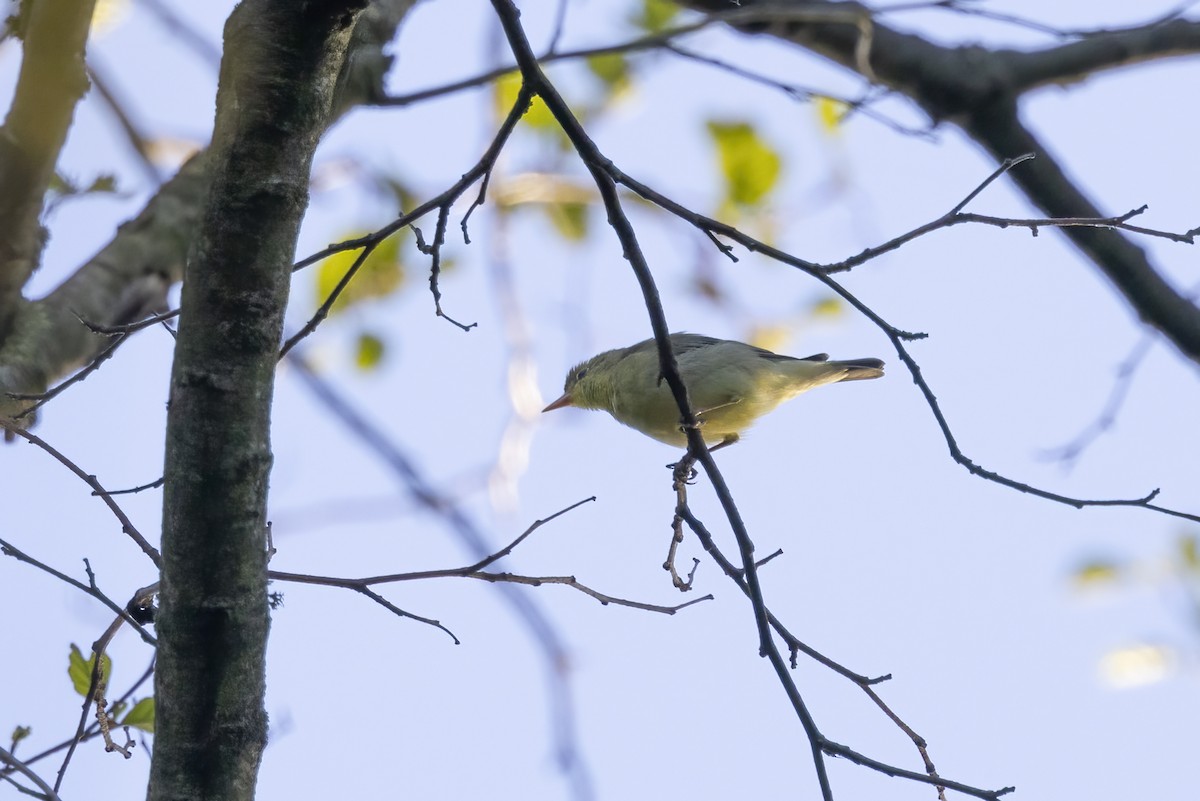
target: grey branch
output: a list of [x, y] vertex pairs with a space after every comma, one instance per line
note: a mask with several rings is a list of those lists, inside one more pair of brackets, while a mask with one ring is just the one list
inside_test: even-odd
[[[915, 102], [935, 122], [955, 123], [999, 161], [1035, 152], [1037, 160], [1011, 176], [1033, 204], [1051, 217], [1108, 217], [1062, 169], [1049, 146], [1038, 140], [1021, 122], [1018, 105], [1025, 92], [1045, 85], [1071, 82], [1098, 71], [1163, 58], [1200, 52], [1200, 22], [1172, 19], [1128, 29], [1093, 33], [1080, 41], [1027, 52], [980, 47], [945, 47], [913, 34], [903, 33], [871, 19], [872, 10], [856, 3], [743, 0], [735, 5], [746, 10], [761, 9], [762, 21], [737, 23], [739, 31], [771, 35], [809, 49]], [[1063, 232], [1111, 281], [1143, 321], [1163, 334], [1184, 355], [1200, 364], [1200, 310], [1156, 272], [1143, 250], [1118, 231], [1069, 227]], [[709, 12], [725, 11], [734, 5], [730, 0], [683, 0], [686, 6]], [[839, 20], [828, 16], [840, 11]]]

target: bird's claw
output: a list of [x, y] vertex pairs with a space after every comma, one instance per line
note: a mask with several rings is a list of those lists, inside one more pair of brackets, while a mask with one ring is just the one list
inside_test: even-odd
[[676, 463], [671, 463], [665, 466], [673, 472], [676, 480], [680, 480], [685, 484], [690, 485], [694, 484], [694, 481], [698, 475], [698, 471], [692, 466], [681, 461]]

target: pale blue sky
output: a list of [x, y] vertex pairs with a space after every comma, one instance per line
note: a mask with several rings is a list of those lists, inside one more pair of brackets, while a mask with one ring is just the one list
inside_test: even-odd
[[[1197, 629], [1162, 563], [1179, 535], [1197, 529], [1138, 509], [1071, 510], [979, 480], [953, 463], [925, 403], [882, 334], [852, 313], [798, 328], [785, 351], [885, 359], [886, 379], [820, 390], [784, 406], [718, 459], [761, 554], [786, 551], [761, 572], [769, 606], [802, 639], [855, 671], [895, 675], [879, 692], [925, 738], [941, 775], [985, 788], [1016, 784], [1019, 798], [1190, 799], [1196, 795]], [[450, 238], [457, 267], [442, 280], [447, 312], [480, 325], [467, 335], [433, 316], [421, 257], [408, 245], [409, 284], [395, 297], [327, 322], [306, 352], [468, 512], [498, 547], [542, 516], [593, 494], [599, 499], [536, 533], [507, 563], [515, 573], [570, 575], [603, 592], [662, 605], [683, 601], [661, 569], [674, 502], [665, 465], [679, 454], [598, 414], [569, 410], [538, 418], [514, 498], [481, 489], [511, 414], [501, 268], [505, 262], [533, 345], [534, 384], [549, 401], [576, 360], [650, 335], [637, 284], [600, 216], [585, 245], [565, 245], [534, 211], [517, 212], [503, 231], [487, 207], [474, 218], [471, 247]], [[1141, 335], [1126, 305], [1057, 233], [966, 227], [936, 233], [855, 270], [844, 283], [894, 325], [931, 334], [912, 348], [966, 452], [981, 465], [1056, 492], [1083, 497], [1136, 497], [1161, 486], [1163, 505], [1198, 511], [1197, 371], [1159, 343], [1142, 365], [1116, 428], [1096, 442], [1070, 473], [1038, 454], [1069, 439], [1101, 410], [1117, 366]], [[291, 586], [273, 622], [268, 687], [273, 739], [265, 754], [259, 797], [569, 798], [568, 785], [556, 768], [541, 656], [494, 587], [449, 580], [386, 590], [399, 607], [442, 620], [464, 641], [392, 616], [353, 593]], [[718, 598], [671, 617], [600, 605], [563, 586], [525, 590], [554, 622], [569, 650], [577, 735], [598, 798], [818, 798], [806, 738], [757, 646], [750, 607], [710, 561], [702, 563], [696, 589]], [[623, 169], [691, 207], [712, 210], [717, 176], [703, 119], [751, 118], [787, 160], [771, 218], [783, 246], [806, 259], [837, 260], [943, 214], [995, 167], [949, 127], [931, 144], [858, 118], [835, 140], [820, 133], [812, 108], [707, 68], [649, 55], [632, 98], [590, 128], [600, 147]], [[279, 569], [350, 576], [458, 565], [470, 558], [444, 525], [412, 508], [398, 482], [312, 400], [285, 366], [278, 381], [271, 504]], [[1072, 90], [1045, 90], [1024, 104], [1024, 117], [1104, 208], [1116, 214], [1149, 203], [1146, 226], [1182, 231], [1197, 225], [1196, 58], [1099, 76]], [[134, 337], [105, 368], [46, 408], [38, 433], [114, 489], [159, 476], [171, 339], [153, 329]], [[674, 329], [745, 338], [748, 318], [768, 322], [799, 312], [826, 294], [807, 277], [748, 253], [732, 265], [682, 222], [631, 209]], [[26, 755], [73, 732], [80, 706], [65, 677], [68, 643], [89, 644], [108, 622], [108, 612], [49, 578], [4, 558], [0, 586], [12, 651], [0, 700], [0, 726], [33, 725]], [[4, 534], [32, 555], [79, 576], [88, 556], [104, 589], [121, 601], [155, 578], [147, 562], [78, 480], [30, 446], [4, 448]], [[350, 156], [403, 177], [423, 198], [438, 193], [472, 165], [491, 137], [490, 94], [477, 91], [403, 110], [358, 111], [328, 136], [319, 162]], [[198, 140], [210, 130], [216, 75], [135, 6], [92, 50], [148, 131]], [[32, 292], [51, 288], [106, 241], [148, 190], [102, 105], [91, 96], [81, 104], [63, 168], [79, 178], [116, 170], [131, 197], [70, 202], [50, 220], [53, 238]], [[500, 51], [487, 2], [421, 4], [401, 33], [393, 89], [403, 92], [475, 73]], [[883, 760], [919, 770], [915, 748], [853, 685], [802, 659], [796, 678], [826, 736]], [[802, 84], [852, 93], [855, 83], [822, 62], [770, 42], [711, 32], [692, 40], [695, 48]], [[396, 214], [382, 196], [350, 184], [316, 194], [298, 246], [300, 256]], [[1098, 679], [1103, 654], [1141, 639], [1180, 648], [1178, 671], [1158, 683], [1117, 691]], [[91, 744], [77, 754], [63, 797], [144, 787], [146, 754], [126, 762]], [[1077, 28], [1149, 18], [1170, 5], [987, 3], [991, 7]], [[1023, 30], [929, 12], [895, 21], [945, 40], [1035, 45], [1050, 40]], [[934, 791], [831, 759], [837, 798], [932, 799]], [[1139, 579], [1100, 597], [1072, 592], [1070, 571], [1094, 554], [1141, 560]], [[624, 39], [607, 4], [571, 2], [566, 47]], [[699, 301], [686, 287], [701, 259], [738, 296], [746, 320]], [[1159, 268], [1183, 287], [1197, 282], [1195, 248], [1142, 238]], [[386, 369], [366, 376], [347, 365], [350, 343], [363, 327], [386, 334]], [[981, 213], [1030, 215], [1029, 206], [1001, 179], [970, 206]], [[149, 651], [127, 632], [114, 644], [118, 687], [145, 669]], [[494, 183], [546, 165], [529, 140], [515, 140]], [[215, 43], [231, 3], [176, 4]], [[703, 477], [689, 497], [730, 554], [735, 548]], [[145, 533], [157, 532], [159, 492], [121, 501]], [[533, 41], [545, 42], [554, 4], [521, 3]], [[313, 311], [313, 276], [297, 276], [291, 326]], [[19, 54], [10, 42], [0, 49], [1, 98], [7, 101]], [[570, 94], [588, 88], [566, 65], [551, 73]], [[921, 119], [900, 100], [880, 108], [912, 123]], [[394, 515], [357, 514], [394, 499]], [[705, 556], [690, 536], [681, 556]]]

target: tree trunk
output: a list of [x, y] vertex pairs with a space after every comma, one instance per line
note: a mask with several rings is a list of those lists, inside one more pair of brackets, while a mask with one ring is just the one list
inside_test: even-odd
[[163, 560], [156, 683], [157, 720], [149, 799], [253, 799], [266, 730], [264, 662], [268, 624], [265, 523], [270, 455], [269, 429], [273, 384], [298, 229], [307, 204], [309, 176], [314, 149], [333, 112], [333, 91], [349, 45], [352, 26], [367, 0], [245, 0], [227, 22], [213, 143], [208, 156], [211, 184], [199, 234], [186, 270], [168, 416], [164, 495]]

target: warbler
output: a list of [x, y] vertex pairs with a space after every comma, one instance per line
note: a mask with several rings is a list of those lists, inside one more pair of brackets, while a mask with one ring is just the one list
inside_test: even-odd
[[[843, 381], [881, 378], [885, 364], [879, 359], [869, 358], [830, 362], [826, 353], [801, 358], [788, 357], [740, 342], [687, 333], [675, 333], [669, 337], [704, 441], [714, 449], [732, 444], [760, 417], [790, 399], [814, 387]], [[687, 441], [678, 407], [666, 382], [662, 380], [656, 341], [649, 339], [625, 348], [606, 351], [572, 368], [566, 377], [563, 395], [545, 407], [544, 412], [570, 406], [607, 411], [621, 423], [666, 444], [685, 448]]]

